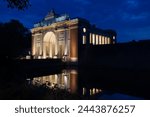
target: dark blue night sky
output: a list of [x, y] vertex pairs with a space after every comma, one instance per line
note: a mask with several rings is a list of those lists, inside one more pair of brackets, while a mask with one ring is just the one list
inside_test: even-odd
[[66, 13], [70, 15], [72, 17], [80, 17], [85, 18], [91, 22], [91, 24], [96, 24], [97, 27], [104, 29], [113, 29], [117, 31], [118, 35], [118, 41], [120, 42], [124, 42], [134, 40], [150, 39], [150, 9], [149, 4], [150, 6], [150, 0], [30, 0], [31, 6], [32, 7], [30, 7], [24, 11], [19, 11], [16, 9], [11, 9], [7, 8], [7, 3], [2, 0], [1, 0], [0, 5], [0, 22], [5, 22], [10, 20], [11, 19], [17, 19], [27, 27], [32, 28], [34, 23], [39, 21], [44, 18], [47, 13], [53, 8], [57, 13], [62, 14]]

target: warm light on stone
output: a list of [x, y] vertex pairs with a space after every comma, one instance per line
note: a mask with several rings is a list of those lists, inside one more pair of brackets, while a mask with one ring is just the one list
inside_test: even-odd
[[[116, 34], [112, 32], [112, 33], [106, 30], [101, 30], [90, 24], [87, 20], [78, 18], [72, 19], [70, 19], [68, 15], [59, 15], [54, 12], [54, 10], [48, 13], [48, 15], [40, 22], [36, 24], [35, 24], [33, 29], [31, 29], [32, 35], [32, 53], [31, 53], [34, 59], [45, 59], [49, 58], [54, 59], [61, 59], [65, 61], [78, 62], [79, 56], [79, 48], [84, 45], [84, 46], [88, 46], [89, 44], [96, 45], [111, 44], [115, 43], [114, 36], [116, 40]], [[102, 36], [102, 35], [106, 35], [107, 36]]]

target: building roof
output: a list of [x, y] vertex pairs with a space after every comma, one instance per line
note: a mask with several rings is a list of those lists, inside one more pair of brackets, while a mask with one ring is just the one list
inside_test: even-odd
[[49, 12], [48, 13], [43, 20], [35, 24], [34, 23], [34, 28], [39, 27], [47, 26], [52, 24], [53, 23], [59, 22], [62, 21], [69, 20], [69, 15], [65, 14], [59, 15], [60, 14], [55, 14], [57, 13], [53, 10], [52, 10]]

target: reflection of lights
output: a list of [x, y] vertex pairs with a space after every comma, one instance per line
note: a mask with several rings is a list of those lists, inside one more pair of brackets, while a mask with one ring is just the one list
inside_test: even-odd
[[[93, 88], [91, 89], [89, 89], [90, 96], [103, 92], [102, 91], [101, 89]], [[82, 93], [83, 95], [87, 95], [85, 94], [88, 93], [87, 89], [85, 88], [83, 88]]]
[[55, 83], [57, 83], [58, 79], [58, 75], [56, 73], [55, 75]]
[[63, 55], [62, 59], [63, 61], [67, 61], [68, 57], [68, 55]]
[[92, 90], [90, 88], [90, 95], [92, 95]]
[[54, 87], [54, 83], [52, 83], [51, 87]]
[[68, 73], [68, 71], [67, 70], [63, 70], [62, 73], [62, 75], [67, 75]]
[[70, 71], [66, 70], [63, 70], [62, 72], [62, 76], [64, 87], [65, 88], [70, 88]]
[[96, 89], [96, 93], [99, 93], [99, 89]]
[[95, 88], [93, 88], [92, 93], [93, 94], [95, 94]]
[[64, 84], [67, 89], [68, 80], [67, 76], [65, 74], [64, 79]]
[[86, 93], [86, 88], [83, 88], [83, 95], [87, 94]]
[[[62, 74], [57, 74], [46, 76], [39, 77], [33, 78], [32, 84], [35, 85], [40, 86], [41, 85], [45, 85], [49, 87], [49, 88], [53, 88], [54, 87], [55, 88], [57, 84], [57, 87], [65, 89], [69, 89], [71, 87], [70, 80], [70, 70], [63, 70]], [[74, 80], [73, 78], [72, 80]], [[48, 84], [50, 85], [47, 85]]]
[[54, 89], [53, 88], [55, 89], [56, 88], [68, 90], [72, 93], [76, 93], [77, 89], [77, 71], [75, 70], [63, 70], [61, 74], [56, 74], [47, 76], [37, 77], [33, 78], [33, 80], [31, 82], [32, 85], [39, 86], [47, 86], [45, 87], [52, 89], [50, 88]]
[[71, 72], [69, 73], [73, 74], [77, 74], [77, 70], [71, 70]]

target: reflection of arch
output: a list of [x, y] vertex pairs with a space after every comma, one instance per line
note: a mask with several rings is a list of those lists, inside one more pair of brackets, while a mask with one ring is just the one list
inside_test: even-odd
[[54, 58], [58, 53], [57, 44], [57, 40], [55, 34], [52, 32], [47, 32], [44, 37], [43, 40], [43, 57], [46, 58]]

